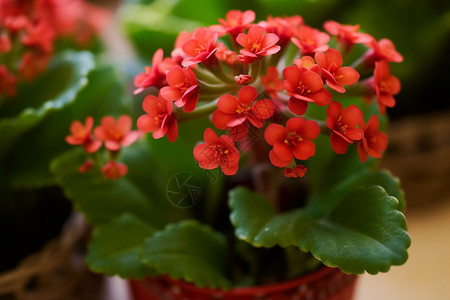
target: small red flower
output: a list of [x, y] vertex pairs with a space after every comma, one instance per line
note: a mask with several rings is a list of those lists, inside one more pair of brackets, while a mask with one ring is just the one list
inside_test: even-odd
[[73, 121], [70, 127], [71, 135], [66, 137], [66, 142], [72, 145], [81, 145], [84, 147], [85, 151], [89, 153], [93, 153], [97, 151], [101, 147], [102, 143], [101, 141], [96, 139], [91, 133], [93, 126], [93, 118], [90, 116], [88, 116], [85, 121], [85, 125], [78, 121]]
[[320, 128], [316, 122], [296, 117], [288, 120], [285, 128], [281, 125], [273, 123], [268, 126], [264, 134], [266, 142], [273, 147], [269, 154], [270, 160], [274, 166], [281, 167], [285, 167], [289, 165], [295, 157], [300, 160], [305, 160], [314, 155], [315, 153], [315, 146], [312, 140], [316, 138], [320, 132]]
[[329, 46], [327, 44], [331, 37], [327, 34], [309, 26], [303, 25], [299, 29], [291, 40], [300, 50], [303, 55], [308, 54], [312, 54], [315, 52], [321, 51], [322, 52], [328, 50]]
[[240, 74], [240, 75], [234, 77], [235, 80], [238, 85], [244, 85], [253, 81], [252, 77], [249, 75]]
[[9, 52], [12, 48], [12, 44], [10, 39], [9, 36], [4, 33], [0, 34], [0, 53], [4, 53]]
[[274, 66], [270, 66], [267, 70], [266, 76], [261, 76], [261, 81], [265, 88], [267, 93], [273, 98], [276, 98], [276, 92], [283, 90], [284, 86], [283, 85], [283, 80], [280, 79], [278, 69]]
[[332, 97], [331, 93], [323, 88], [324, 84], [322, 78], [314, 71], [304, 69], [300, 69], [295, 66], [288, 66], [283, 70], [284, 82], [284, 86], [290, 97], [288, 105], [289, 109], [294, 113], [298, 115], [302, 115], [306, 112], [309, 102], [313, 102], [320, 106], [330, 104]]
[[113, 161], [109, 161], [106, 165], [104, 165], [102, 169], [102, 173], [109, 179], [118, 179], [126, 175], [128, 171], [128, 169], [126, 165], [122, 163]]
[[342, 67], [343, 59], [341, 53], [337, 50], [331, 48], [324, 53], [320, 52], [316, 52], [315, 57], [318, 64], [321, 68], [322, 73], [322, 77], [326, 82], [329, 87], [340, 93], [345, 93], [345, 88], [341, 85], [350, 85], [356, 83], [359, 79], [360, 75], [356, 70], [351, 67]]
[[257, 24], [264, 28], [268, 33], [273, 33], [277, 35], [280, 39], [278, 43], [279, 45], [284, 46], [288, 44], [290, 40], [295, 34], [295, 33], [303, 24], [303, 19], [301, 16], [281, 17], [273, 17], [269, 16], [267, 21], [263, 21]]
[[219, 19], [220, 25], [213, 25], [209, 28], [219, 33], [220, 37], [227, 33], [231, 35], [233, 39], [240, 33], [241, 33], [246, 29], [250, 27], [252, 22], [255, 20], [255, 12], [248, 10], [244, 12], [237, 10], [230, 10], [226, 15], [225, 19]]
[[364, 132], [364, 136], [358, 144], [358, 154], [362, 163], [366, 162], [368, 155], [375, 158], [381, 158], [382, 152], [386, 149], [388, 141], [387, 135], [383, 132], [379, 131], [379, 120], [377, 116], [373, 115], [367, 124], [361, 123], [360, 127]]
[[256, 58], [277, 53], [282, 48], [278, 45], [276, 45], [279, 39], [277, 35], [272, 33], [266, 33], [263, 27], [257, 25], [250, 28], [247, 34], [242, 33], [237, 36], [236, 42], [245, 48], [240, 50], [240, 55], [238, 56], [240, 61], [245, 60], [248, 58], [251, 60], [257, 59]]
[[22, 57], [19, 67], [19, 72], [22, 77], [26, 80], [31, 81], [37, 76], [42, 73], [46, 70], [51, 58], [51, 54], [45, 53], [40, 53], [26, 52]]
[[235, 64], [239, 62], [237, 55], [237, 53], [228, 49], [226, 46], [222, 46], [217, 50], [216, 55], [216, 56], [219, 60], [231, 65]]
[[235, 175], [239, 167], [239, 161], [240, 155], [232, 140], [228, 136], [224, 135], [218, 137], [216, 133], [211, 129], [207, 128], [204, 133], [204, 139], [205, 143], [200, 144], [196, 146], [193, 151], [194, 157], [199, 163], [199, 166], [204, 169], [214, 169], [220, 166], [225, 175]]
[[394, 62], [399, 63], [403, 61], [403, 56], [396, 50], [395, 46], [391, 40], [387, 39], [382, 39], [377, 42], [373, 37], [370, 42], [365, 45], [371, 48], [365, 55], [367, 61], [375, 61], [386, 60], [390, 62]]
[[2, 94], [6, 94], [11, 97], [16, 95], [16, 91], [17, 79], [13, 74], [9, 72], [8, 68], [4, 65], [0, 65], [0, 97]]
[[383, 60], [375, 63], [374, 78], [374, 83], [377, 100], [378, 105], [381, 113], [385, 115], [386, 107], [394, 107], [396, 102], [393, 96], [399, 93], [401, 88], [400, 82], [398, 78], [390, 74], [389, 63], [385, 60]]
[[82, 164], [84, 165], [79, 166], [78, 170], [80, 173], [84, 173], [89, 171], [93, 165], [94, 164], [93, 160], [89, 159], [85, 161], [86, 162]]
[[[265, 99], [256, 101], [258, 94], [256, 89], [252, 86], [245, 86], [240, 89], [237, 97], [230, 95], [224, 95], [220, 97], [217, 105], [218, 109], [212, 114], [212, 121], [218, 129], [226, 129], [240, 126], [241, 132], [240, 137], [245, 137], [248, 132], [248, 126], [247, 121], [257, 128], [261, 128], [264, 124], [264, 120], [269, 118], [274, 114], [275, 107], [271, 100]], [[232, 137], [237, 140], [235, 136]]]
[[169, 85], [164, 87], [160, 91], [160, 96], [165, 99], [171, 101], [175, 101], [175, 105], [182, 107], [185, 112], [192, 112], [196, 107], [198, 101], [199, 95], [199, 89], [197, 84], [197, 80], [194, 72], [189, 68], [184, 69], [178, 66], [176, 66], [170, 70], [167, 74], [166, 79]]
[[296, 59], [294, 62], [295, 65], [300, 69], [304, 71], [309, 70], [313, 71], [319, 74], [320, 72], [320, 68], [316, 63], [313, 57], [309, 56], [304, 56], [299, 59]]
[[283, 172], [284, 176], [288, 178], [299, 178], [304, 177], [307, 171], [307, 169], [305, 166], [301, 165], [297, 165], [294, 169], [288, 168], [286, 168]]
[[152, 95], [149, 95], [145, 97], [142, 105], [144, 110], [147, 114], [140, 116], [137, 121], [137, 125], [140, 131], [145, 132], [153, 132], [153, 138], [157, 139], [162, 138], [165, 134], [170, 142], [174, 142], [177, 138], [178, 134], [178, 126], [177, 121], [173, 113], [173, 106], [172, 102], [166, 100]]
[[121, 146], [125, 147], [130, 145], [136, 141], [142, 134], [138, 131], [131, 131], [132, 123], [131, 117], [127, 115], [123, 115], [118, 118], [117, 123], [112, 116], [107, 116], [102, 118], [100, 127], [99, 125], [94, 129], [94, 133], [97, 139], [105, 142], [105, 146], [108, 150], [115, 151], [120, 150]]
[[25, 34], [22, 38], [22, 42], [25, 46], [36, 49], [38, 51], [44, 53], [51, 53], [53, 50], [53, 42], [55, 38], [55, 33], [53, 29], [45, 22], [41, 22], [37, 24], [32, 26], [28, 26]]
[[362, 129], [355, 127], [364, 122], [362, 111], [355, 105], [350, 105], [344, 111], [342, 104], [334, 100], [327, 108], [327, 115], [326, 122], [328, 126], [332, 131], [330, 138], [332, 149], [338, 154], [342, 154], [346, 153], [349, 144], [362, 139], [364, 135], [364, 131]]
[[345, 45], [348, 50], [355, 44], [358, 44], [371, 42], [372, 38], [369, 34], [358, 32], [360, 25], [344, 25], [339, 23], [335, 21], [326, 21], [324, 25], [325, 30], [337, 39], [337, 41]]
[[163, 58], [164, 54], [162, 49], [158, 49], [155, 53], [152, 60], [152, 66], [145, 67], [146, 72], [140, 73], [136, 76], [134, 80], [134, 84], [137, 88], [134, 92], [134, 94], [138, 94], [148, 87], [153, 86], [157, 88], [160, 88], [166, 85], [166, 75], [167, 69], [175, 65], [175, 63], [170, 63], [170, 61], [166, 59], [164, 61]]
[[188, 67], [199, 63], [214, 64], [215, 60], [215, 53], [218, 49], [224, 43], [217, 43], [218, 33], [214, 31], [207, 28], [197, 28], [192, 34], [191, 38], [184, 44], [182, 48], [184, 52], [188, 57], [183, 60], [182, 65], [184, 67]]

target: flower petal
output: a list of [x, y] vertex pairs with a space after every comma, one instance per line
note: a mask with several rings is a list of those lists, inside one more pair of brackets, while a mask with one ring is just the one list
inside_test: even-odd
[[218, 109], [223, 112], [229, 114], [235, 114], [237, 110], [240, 103], [238, 99], [235, 96], [231, 95], [224, 95], [219, 98], [217, 105]]
[[315, 145], [312, 141], [308, 140], [304, 140], [296, 144], [296, 147], [292, 149], [292, 152], [295, 157], [296, 158], [302, 160], [307, 160], [309, 157], [314, 156], [315, 152]]
[[272, 123], [267, 128], [264, 133], [264, 137], [266, 141], [268, 144], [273, 146], [275, 143], [284, 141], [285, 140], [287, 135], [286, 130], [283, 126], [278, 124]]
[[288, 107], [291, 112], [298, 115], [303, 115], [306, 111], [308, 106], [308, 102], [301, 100], [298, 99], [294, 97], [290, 97], [288, 104]]
[[248, 104], [254, 102], [258, 95], [256, 88], [255, 88], [252, 86], [244, 86], [239, 90], [238, 95], [239, 101], [242, 103]]

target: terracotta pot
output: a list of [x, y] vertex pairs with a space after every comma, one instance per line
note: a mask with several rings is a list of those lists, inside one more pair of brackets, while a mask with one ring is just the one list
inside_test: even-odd
[[202, 288], [199, 288], [189, 283], [182, 281], [175, 280], [165, 276], [158, 278], [148, 278], [142, 281], [130, 280], [131, 289], [135, 300], [216, 300], [220, 299], [225, 300], [265, 300], [335, 300], [351, 300], [353, 296], [357, 277], [354, 275], [344, 274], [338, 269], [325, 267], [315, 272], [297, 279], [275, 284], [261, 286], [236, 288], [226, 291]]

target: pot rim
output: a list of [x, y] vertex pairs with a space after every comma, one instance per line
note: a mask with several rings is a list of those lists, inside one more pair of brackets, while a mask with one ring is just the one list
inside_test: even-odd
[[[333, 268], [324, 266], [314, 271], [296, 278], [281, 282], [257, 286], [240, 287], [236, 287], [226, 290], [215, 289], [204, 287], [198, 287], [191, 283], [180, 280], [174, 279], [166, 275], [162, 275], [160, 278], [168, 283], [179, 287], [184, 290], [197, 293], [195, 294], [230, 296], [245, 296], [263, 294], [275, 294], [287, 290], [299, 288], [300, 289], [310, 283], [320, 278], [331, 276], [334, 274], [343, 273], [337, 268]], [[351, 276], [357, 277], [354, 275], [348, 275]]]

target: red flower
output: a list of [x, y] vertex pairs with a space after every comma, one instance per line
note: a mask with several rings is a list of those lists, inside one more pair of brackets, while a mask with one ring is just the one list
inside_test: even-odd
[[252, 77], [249, 75], [240, 74], [240, 75], [234, 77], [235, 80], [238, 85], [244, 85], [253, 81]]
[[333, 150], [338, 154], [342, 154], [346, 153], [349, 144], [356, 140], [361, 140], [364, 135], [364, 130], [355, 127], [363, 122], [363, 115], [360, 109], [355, 105], [350, 105], [344, 111], [341, 103], [334, 101], [327, 107], [327, 115], [326, 122], [328, 126], [332, 131], [330, 138]]
[[41, 22], [33, 26], [28, 26], [25, 34], [22, 39], [22, 43], [26, 46], [31, 48], [35, 48], [37, 51], [45, 53], [51, 53], [53, 50], [53, 43], [55, 36], [55, 32], [47, 23]]
[[231, 65], [231, 64], [235, 64], [239, 62], [238, 58], [237, 57], [237, 53], [228, 49], [226, 46], [222, 46], [217, 50], [216, 55], [216, 56], [219, 60]]
[[275, 45], [279, 39], [277, 35], [272, 33], [266, 33], [263, 27], [257, 25], [250, 28], [247, 34], [242, 33], [237, 36], [236, 42], [245, 48], [240, 50], [240, 55], [238, 56], [240, 61], [249, 59], [252, 60], [256, 59], [256, 58], [277, 53], [282, 47]]
[[304, 177], [307, 171], [307, 169], [305, 166], [301, 165], [297, 165], [294, 169], [288, 168], [286, 168], [283, 172], [284, 176], [288, 178], [299, 178]]
[[276, 98], [276, 92], [283, 90], [283, 81], [279, 78], [279, 74], [277, 68], [274, 66], [270, 66], [267, 70], [266, 76], [261, 76], [261, 81], [265, 88], [267, 92], [272, 98]]
[[377, 116], [373, 115], [367, 124], [361, 123], [360, 127], [364, 132], [364, 136], [358, 144], [358, 153], [360, 160], [364, 163], [369, 155], [375, 158], [381, 158], [382, 154], [381, 152], [385, 150], [387, 146], [388, 140], [387, 135], [379, 130], [379, 120]]
[[0, 34], [0, 53], [4, 53], [9, 52], [12, 48], [12, 44], [10, 39], [9, 36], [4, 33]]
[[325, 30], [333, 36], [335, 36], [338, 41], [343, 44], [349, 49], [355, 44], [368, 43], [373, 39], [369, 34], [358, 32], [360, 25], [343, 25], [337, 22], [333, 21], [326, 21], [324, 25]]
[[127, 115], [123, 115], [118, 118], [117, 123], [112, 116], [107, 116], [102, 118], [100, 127], [99, 125], [94, 129], [94, 133], [97, 139], [105, 142], [105, 146], [108, 150], [115, 151], [119, 151], [121, 146], [128, 146], [135, 142], [142, 134], [138, 131], [131, 131], [132, 123], [131, 117]]
[[241, 33], [246, 29], [250, 27], [252, 22], [255, 20], [255, 12], [248, 10], [244, 12], [237, 10], [230, 10], [226, 15], [226, 19], [219, 19], [220, 25], [213, 25], [209, 28], [217, 32], [222, 36], [226, 33], [228, 33], [234, 38], [240, 33]]
[[157, 139], [161, 138], [166, 135], [170, 142], [174, 142], [177, 138], [178, 134], [178, 126], [177, 121], [173, 113], [173, 103], [167, 100], [151, 95], [145, 97], [142, 105], [144, 110], [147, 114], [139, 117], [137, 121], [137, 125], [139, 129], [143, 132], [153, 132], [153, 138]]
[[320, 68], [315, 62], [314, 58], [310, 56], [304, 56], [299, 59], [296, 59], [294, 62], [295, 65], [300, 69], [304, 71], [309, 70], [313, 71], [319, 74], [320, 72]]
[[335, 49], [329, 49], [324, 53], [320, 52], [316, 52], [315, 58], [322, 71], [322, 76], [326, 82], [329, 87], [340, 93], [345, 93], [345, 88], [341, 85], [350, 85], [356, 83], [359, 79], [360, 76], [358, 72], [351, 67], [341, 67], [343, 60], [341, 53]]
[[17, 80], [15, 76], [11, 73], [9, 72], [8, 68], [4, 65], [0, 65], [0, 97], [2, 94], [6, 94], [11, 97], [16, 95], [16, 88]]
[[265, 139], [269, 145], [273, 146], [273, 149], [270, 151], [269, 156], [270, 160], [274, 166], [281, 167], [286, 167], [291, 163], [294, 157], [304, 161], [315, 154], [315, 146], [312, 140], [316, 138], [320, 132], [320, 129], [317, 123], [313, 121], [306, 121], [305, 119], [296, 117], [288, 120], [285, 128], [281, 125], [273, 123], [268, 126], [264, 134]]
[[240, 155], [232, 140], [228, 136], [224, 135], [218, 137], [216, 133], [211, 129], [207, 128], [204, 133], [204, 139], [205, 143], [200, 144], [196, 146], [193, 151], [194, 157], [199, 163], [199, 166], [204, 169], [214, 169], [220, 166], [225, 175], [235, 175], [239, 167], [239, 161]]
[[27, 80], [31, 81], [38, 75], [42, 73], [46, 70], [51, 58], [51, 54], [47, 53], [40, 53], [26, 52], [22, 57], [19, 67], [19, 72], [22, 77]]
[[399, 93], [401, 86], [400, 82], [397, 77], [390, 74], [389, 63], [385, 60], [383, 60], [375, 63], [374, 78], [374, 82], [377, 100], [378, 105], [381, 113], [385, 115], [386, 107], [395, 107], [395, 100], [393, 96]]
[[140, 73], [136, 76], [134, 80], [134, 85], [138, 88], [134, 92], [135, 95], [141, 92], [146, 88], [151, 86], [155, 86], [156, 88], [160, 88], [166, 85], [166, 74], [167, 68], [173, 66], [168, 60], [163, 60], [164, 53], [162, 49], [158, 49], [155, 53], [152, 60], [152, 67], [145, 67], [146, 72]]
[[330, 39], [329, 35], [325, 33], [311, 27], [304, 25], [299, 29], [291, 40], [300, 50], [303, 55], [307, 54], [311, 54], [315, 52], [322, 51], [322, 52], [328, 50], [329, 46], [327, 44]]
[[212, 114], [212, 120], [215, 126], [219, 129], [225, 129], [240, 126], [241, 132], [240, 137], [245, 137], [248, 132], [248, 127], [247, 120], [254, 126], [257, 128], [261, 128], [264, 124], [264, 120], [269, 118], [273, 115], [275, 108], [271, 100], [267, 99], [256, 101], [258, 94], [256, 89], [252, 86], [245, 86], [240, 89], [237, 97], [230, 95], [224, 95], [220, 97], [217, 105], [218, 109]]
[[218, 33], [207, 28], [197, 28], [192, 34], [191, 38], [184, 44], [182, 48], [185, 54], [190, 57], [183, 60], [182, 65], [184, 67], [188, 67], [200, 63], [213, 64], [215, 61], [215, 53], [217, 50], [223, 43], [216, 43], [218, 38]]
[[97, 151], [101, 147], [102, 143], [100, 140], [95, 139], [91, 132], [93, 125], [93, 118], [90, 116], [88, 116], [85, 121], [85, 125], [78, 121], [73, 121], [70, 127], [71, 135], [66, 137], [66, 142], [72, 145], [81, 145], [84, 147], [85, 151], [89, 153], [93, 153]]
[[403, 61], [403, 56], [397, 52], [395, 46], [390, 39], [382, 39], [377, 42], [373, 37], [370, 42], [365, 45], [371, 48], [365, 55], [367, 61], [375, 61], [386, 60], [391, 62], [395, 62], [399, 63]]
[[109, 179], [118, 179], [121, 177], [126, 175], [128, 171], [128, 169], [126, 165], [122, 163], [113, 161], [109, 161], [102, 169], [102, 173]]
[[164, 87], [160, 90], [160, 96], [165, 99], [171, 101], [175, 101], [175, 105], [182, 107], [185, 112], [192, 112], [196, 107], [198, 101], [199, 95], [199, 89], [197, 84], [197, 80], [193, 71], [189, 68], [184, 69], [178, 66], [176, 66], [170, 70], [167, 74], [166, 78], [169, 85]]
[[273, 33], [277, 35], [280, 39], [278, 43], [279, 45], [283, 46], [287, 45], [292, 37], [294, 36], [296, 31], [303, 25], [303, 18], [300, 16], [282, 17], [278, 17], [272, 18], [274, 17], [269, 16], [267, 21], [263, 21], [257, 24], [261, 26], [269, 33]]
[[89, 159], [85, 161], [86, 162], [82, 164], [84, 165], [79, 166], [78, 170], [80, 173], [84, 173], [90, 170], [94, 163], [94, 161], [90, 159]]
[[305, 113], [309, 102], [313, 102], [320, 106], [328, 105], [331, 102], [332, 96], [330, 92], [324, 89], [324, 83], [320, 76], [316, 72], [304, 69], [300, 69], [295, 66], [288, 66], [283, 70], [284, 82], [284, 86], [287, 92], [290, 96], [288, 107], [294, 114], [301, 115]]

